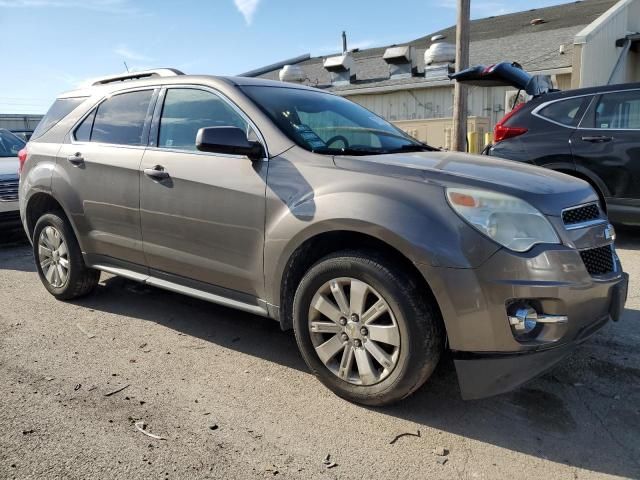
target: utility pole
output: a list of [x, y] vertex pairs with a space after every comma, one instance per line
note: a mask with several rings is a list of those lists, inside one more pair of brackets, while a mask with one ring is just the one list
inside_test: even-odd
[[[467, 151], [467, 104], [468, 102], [466, 86], [456, 82], [454, 86], [453, 127], [452, 149], [456, 151]], [[469, 67], [469, 46], [470, 0], [457, 0], [457, 14], [455, 67], [456, 73]]]

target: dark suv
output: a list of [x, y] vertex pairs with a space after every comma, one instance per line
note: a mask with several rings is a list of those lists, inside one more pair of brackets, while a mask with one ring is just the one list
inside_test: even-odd
[[529, 101], [518, 105], [495, 126], [494, 144], [488, 151], [488, 155], [534, 164], [572, 175], [588, 181], [598, 194], [612, 221], [628, 224], [640, 224], [640, 83], [611, 85], [562, 91], [554, 91], [547, 88], [532, 89], [531, 82], [536, 83], [536, 79], [515, 65], [504, 63], [489, 67], [476, 67], [451, 76], [459, 81], [476, 85], [510, 85], [530, 93], [534, 97]]
[[322, 382], [342, 397], [369, 405], [381, 405], [404, 398], [423, 384], [433, 371], [444, 348], [452, 349], [464, 398], [477, 398], [510, 390], [554, 364], [610, 319], [618, 320], [626, 298], [627, 282], [614, 247], [614, 233], [590, 184], [558, 172], [487, 157], [439, 151], [414, 140], [389, 123], [345, 98], [307, 87], [257, 79], [185, 75], [168, 69], [105, 78], [58, 98], [21, 154], [20, 213], [35, 254], [37, 271], [46, 289], [58, 299], [69, 300], [92, 292], [102, 271], [274, 319], [285, 329], [293, 328], [304, 360]]

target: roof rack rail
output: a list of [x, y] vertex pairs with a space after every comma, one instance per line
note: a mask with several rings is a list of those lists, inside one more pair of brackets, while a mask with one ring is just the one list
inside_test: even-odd
[[131, 72], [120, 74], [102, 77], [93, 80], [91, 84], [93, 86], [103, 85], [111, 83], [155, 77], [166, 77], [184, 75], [184, 73], [179, 70], [171, 68], [158, 68], [160, 69], [155, 69], [136, 72]]

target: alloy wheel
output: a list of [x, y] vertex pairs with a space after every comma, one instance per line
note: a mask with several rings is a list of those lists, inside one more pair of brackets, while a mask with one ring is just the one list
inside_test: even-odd
[[59, 288], [65, 285], [69, 276], [69, 255], [67, 245], [59, 231], [54, 226], [46, 226], [41, 232], [38, 241], [38, 253], [40, 265], [45, 278], [52, 287]]
[[395, 317], [387, 301], [370, 285], [360, 280], [352, 278], [337, 278], [323, 284], [314, 295], [309, 310], [309, 328], [313, 345], [319, 358], [332, 373], [348, 383], [359, 385], [372, 385], [381, 381], [389, 375], [397, 365], [401, 344], [400, 330]]

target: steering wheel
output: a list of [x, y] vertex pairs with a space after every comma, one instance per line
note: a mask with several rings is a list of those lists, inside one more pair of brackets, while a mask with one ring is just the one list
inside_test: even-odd
[[342, 141], [344, 145], [344, 149], [349, 147], [349, 143], [347, 139], [347, 138], [342, 135], [335, 135], [325, 142], [327, 147], [334, 143], [338, 141]]

